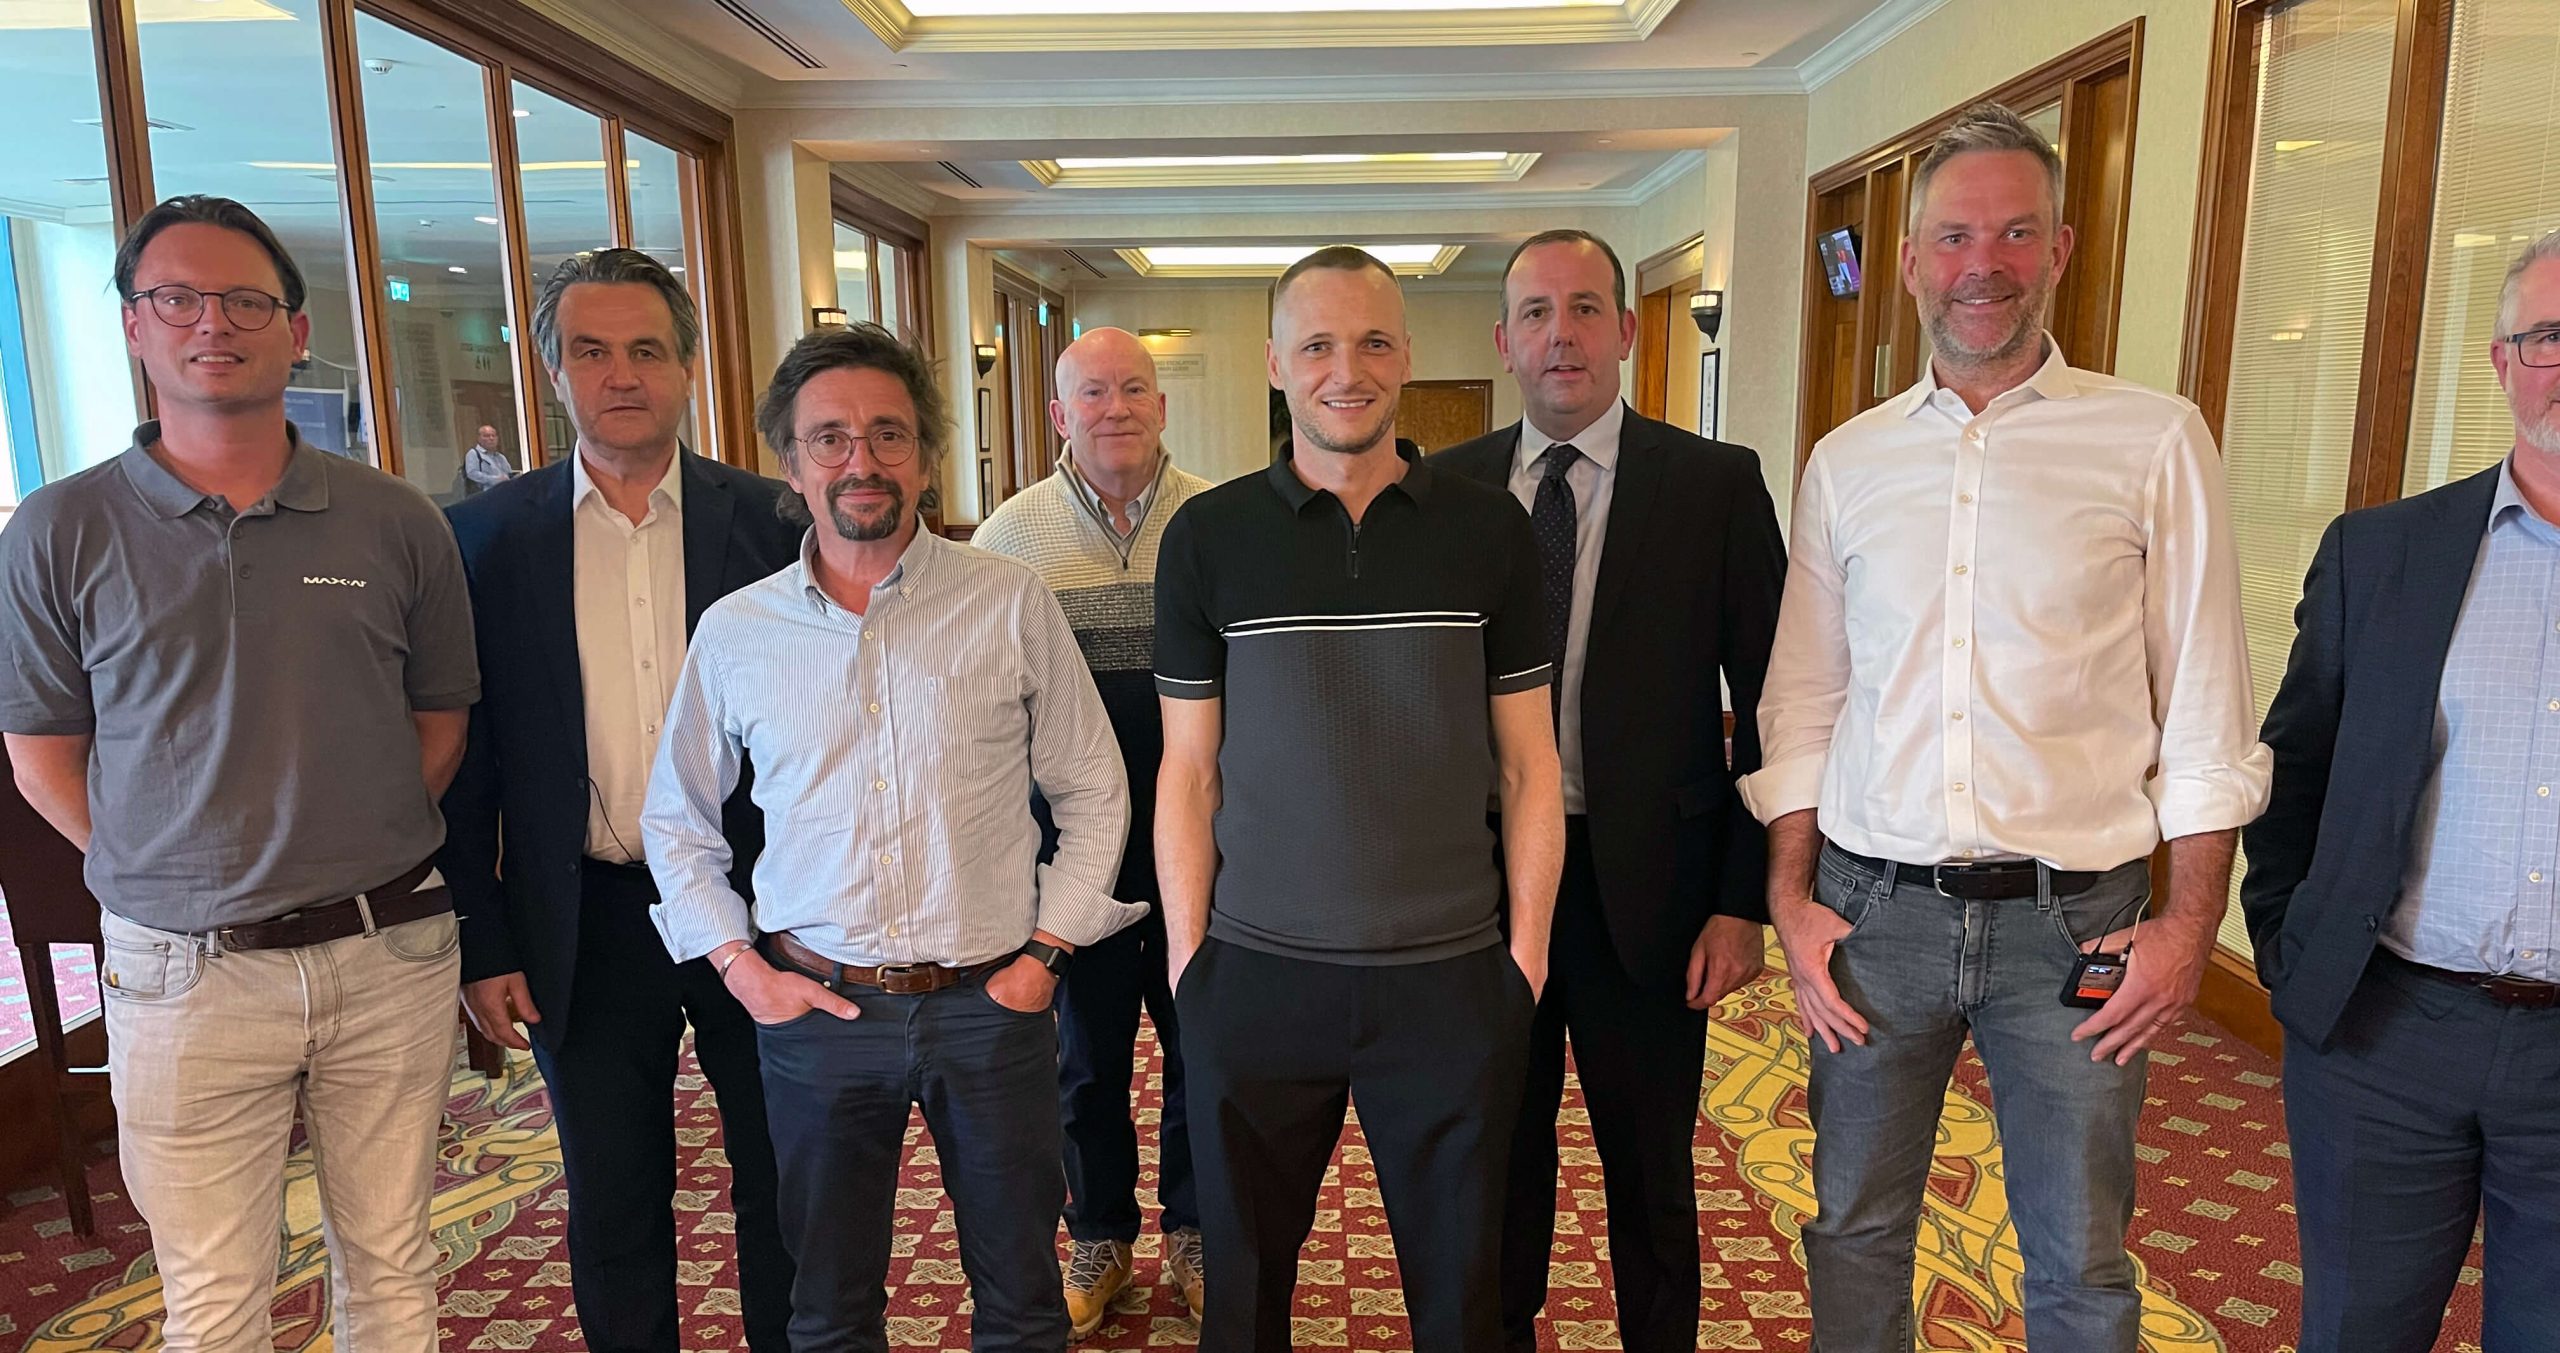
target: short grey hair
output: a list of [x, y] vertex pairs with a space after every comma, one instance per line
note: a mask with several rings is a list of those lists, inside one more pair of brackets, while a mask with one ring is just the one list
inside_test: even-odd
[[2502, 339], [2513, 335], [2518, 319], [2517, 311], [2523, 275], [2538, 263], [2560, 259], [2560, 229], [2555, 229], [2542, 235], [2527, 246], [2507, 270], [2502, 286], [2497, 314], [2497, 338]]
[[1916, 233], [1928, 191], [1938, 169], [1958, 155], [1990, 151], [2022, 151], [2034, 155], [2046, 172], [2055, 221], [2059, 225], [2063, 199], [2063, 165], [2060, 155], [2044, 135], [2011, 109], [1993, 101], [1970, 106], [1933, 139], [1912, 180], [1908, 202], [1906, 232]]
[[649, 285], [658, 291], [670, 310], [679, 362], [690, 368], [697, 350], [700, 336], [699, 314], [692, 298], [665, 265], [642, 251], [619, 247], [582, 251], [564, 260], [545, 281], [537, 299], [532, 322], [538, 352], [546, 369], [558, 371], [562, 362], [557, 312], [567, 289], [582, 283]]

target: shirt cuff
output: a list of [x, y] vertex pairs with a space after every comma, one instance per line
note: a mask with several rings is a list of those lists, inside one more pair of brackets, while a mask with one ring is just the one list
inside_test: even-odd
[[2161, 838], [2169, 840], [2244, 827], [2259, 817], [2269, 801], [2274, 754], [2264, 743], [2257, 743], [2237, 761], [2164, 771], [2144, 787], [2156, 807]]
[[1827, 763], [1827, 754], [1813, 752], [1770, 765], [1737, 781], [1737, 788], [1753, 816], [1765, 825], [1791, 813], [1818, 807]]
[[1490, 694], [1499, 696], [1531, 690], [1552, 684], [1554, 677], [1554, 664], [1542, 663], [1535, 667], [1512, 673], [1494, 676], [1489, 685]]
[[481, 697], [480, 687], [476, 685], [447, 692], [438, 692], [410, 696], [410, 707], [415, 712], [437, 712], [469, 708], [477, 704]]
[[651, 918], [674, 961], [681, 963], [707, 955], [728, 942], [754, 940], [750, 911], [744, 899], [724, 888], [690, 895], [671, 897], [651, 907]]
[[1157, 673], [1154, 681], [1159, 694], [1171, 698], [1196, 700], [1221, 698], [1223, 692], [1223, 679], [1214, 677], [1200, 680], [1183, 679]]
[[1036, 927], [1079, 949], [1102, 940], [1141, 919], [1150, 908], [1146, 902], [1121, 902], [1048, 864], [1038, 865]]

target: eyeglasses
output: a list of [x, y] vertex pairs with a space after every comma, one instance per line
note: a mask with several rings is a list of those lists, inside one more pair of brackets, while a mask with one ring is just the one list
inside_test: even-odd
[[243, 331], [257, 331], [268, 327], [284, 307], [284, 300], [257, 288], [236, 288], [221, 292], [205, 292], [179, 284], [165, 284], [127, 295], [126, 300], [137, 305], [148, 302], [147, 308], [163, 322], [174, 327], [191, 327], [201, 320], [208, 300], [217, 300], [231, 325]]
[[850, 433], [831, 427], [809, 436], [794, 439], [803, 449], [803, 453], [812, 464], [827, 469], [839, 468], [850, 460], [857, 445], [867, 443], [873, 461], [886, 468], [902, 465], [912, 458], [920, 441], [915, 434], [894, 426], [883, 426], [866, 435]]
[[2544, 327], [2509, 336], [2504, 340], [2512, 345], [2518, 361], [2527, 367], [2542, 368], [2560, 367], [2560, 327]]

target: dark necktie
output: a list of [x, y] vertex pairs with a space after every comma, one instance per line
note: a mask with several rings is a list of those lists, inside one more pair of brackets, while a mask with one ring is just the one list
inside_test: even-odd
[[1566, 475], [1581, 453], [1571, 444], [1554, 444], [1541, 456], [1542, 474], [1531, 511], [1532, 531], [1541, 555], [1542, 591], [1546, 609], [1548, 652], [1553, 665], [1551, 699], [1560, 702], [1573, 592], [1576, 546], [1577, 515], [1574, 495]]

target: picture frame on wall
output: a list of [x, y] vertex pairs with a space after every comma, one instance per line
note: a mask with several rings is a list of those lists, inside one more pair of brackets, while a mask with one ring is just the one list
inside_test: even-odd
[[977, 501], [982, 521], [987, 512], [992, 511], [994, 504], [994, 487], [993, 460], [991, 456], [982, 454], [977, 461]]
[[1701, 354], [1698, 393], [1699, 402], [1697, 428], [1700, 436], [1712, 440], [1717, 438], [1718, 383], [1720, 376], [1720, 350], [1710, 349]]
[[993, 390], [986, 386], [978, 386], [975, 391], [975, 425], [978, 432], [979, 453], [982, 457], [991, 456], [992, 452]]

